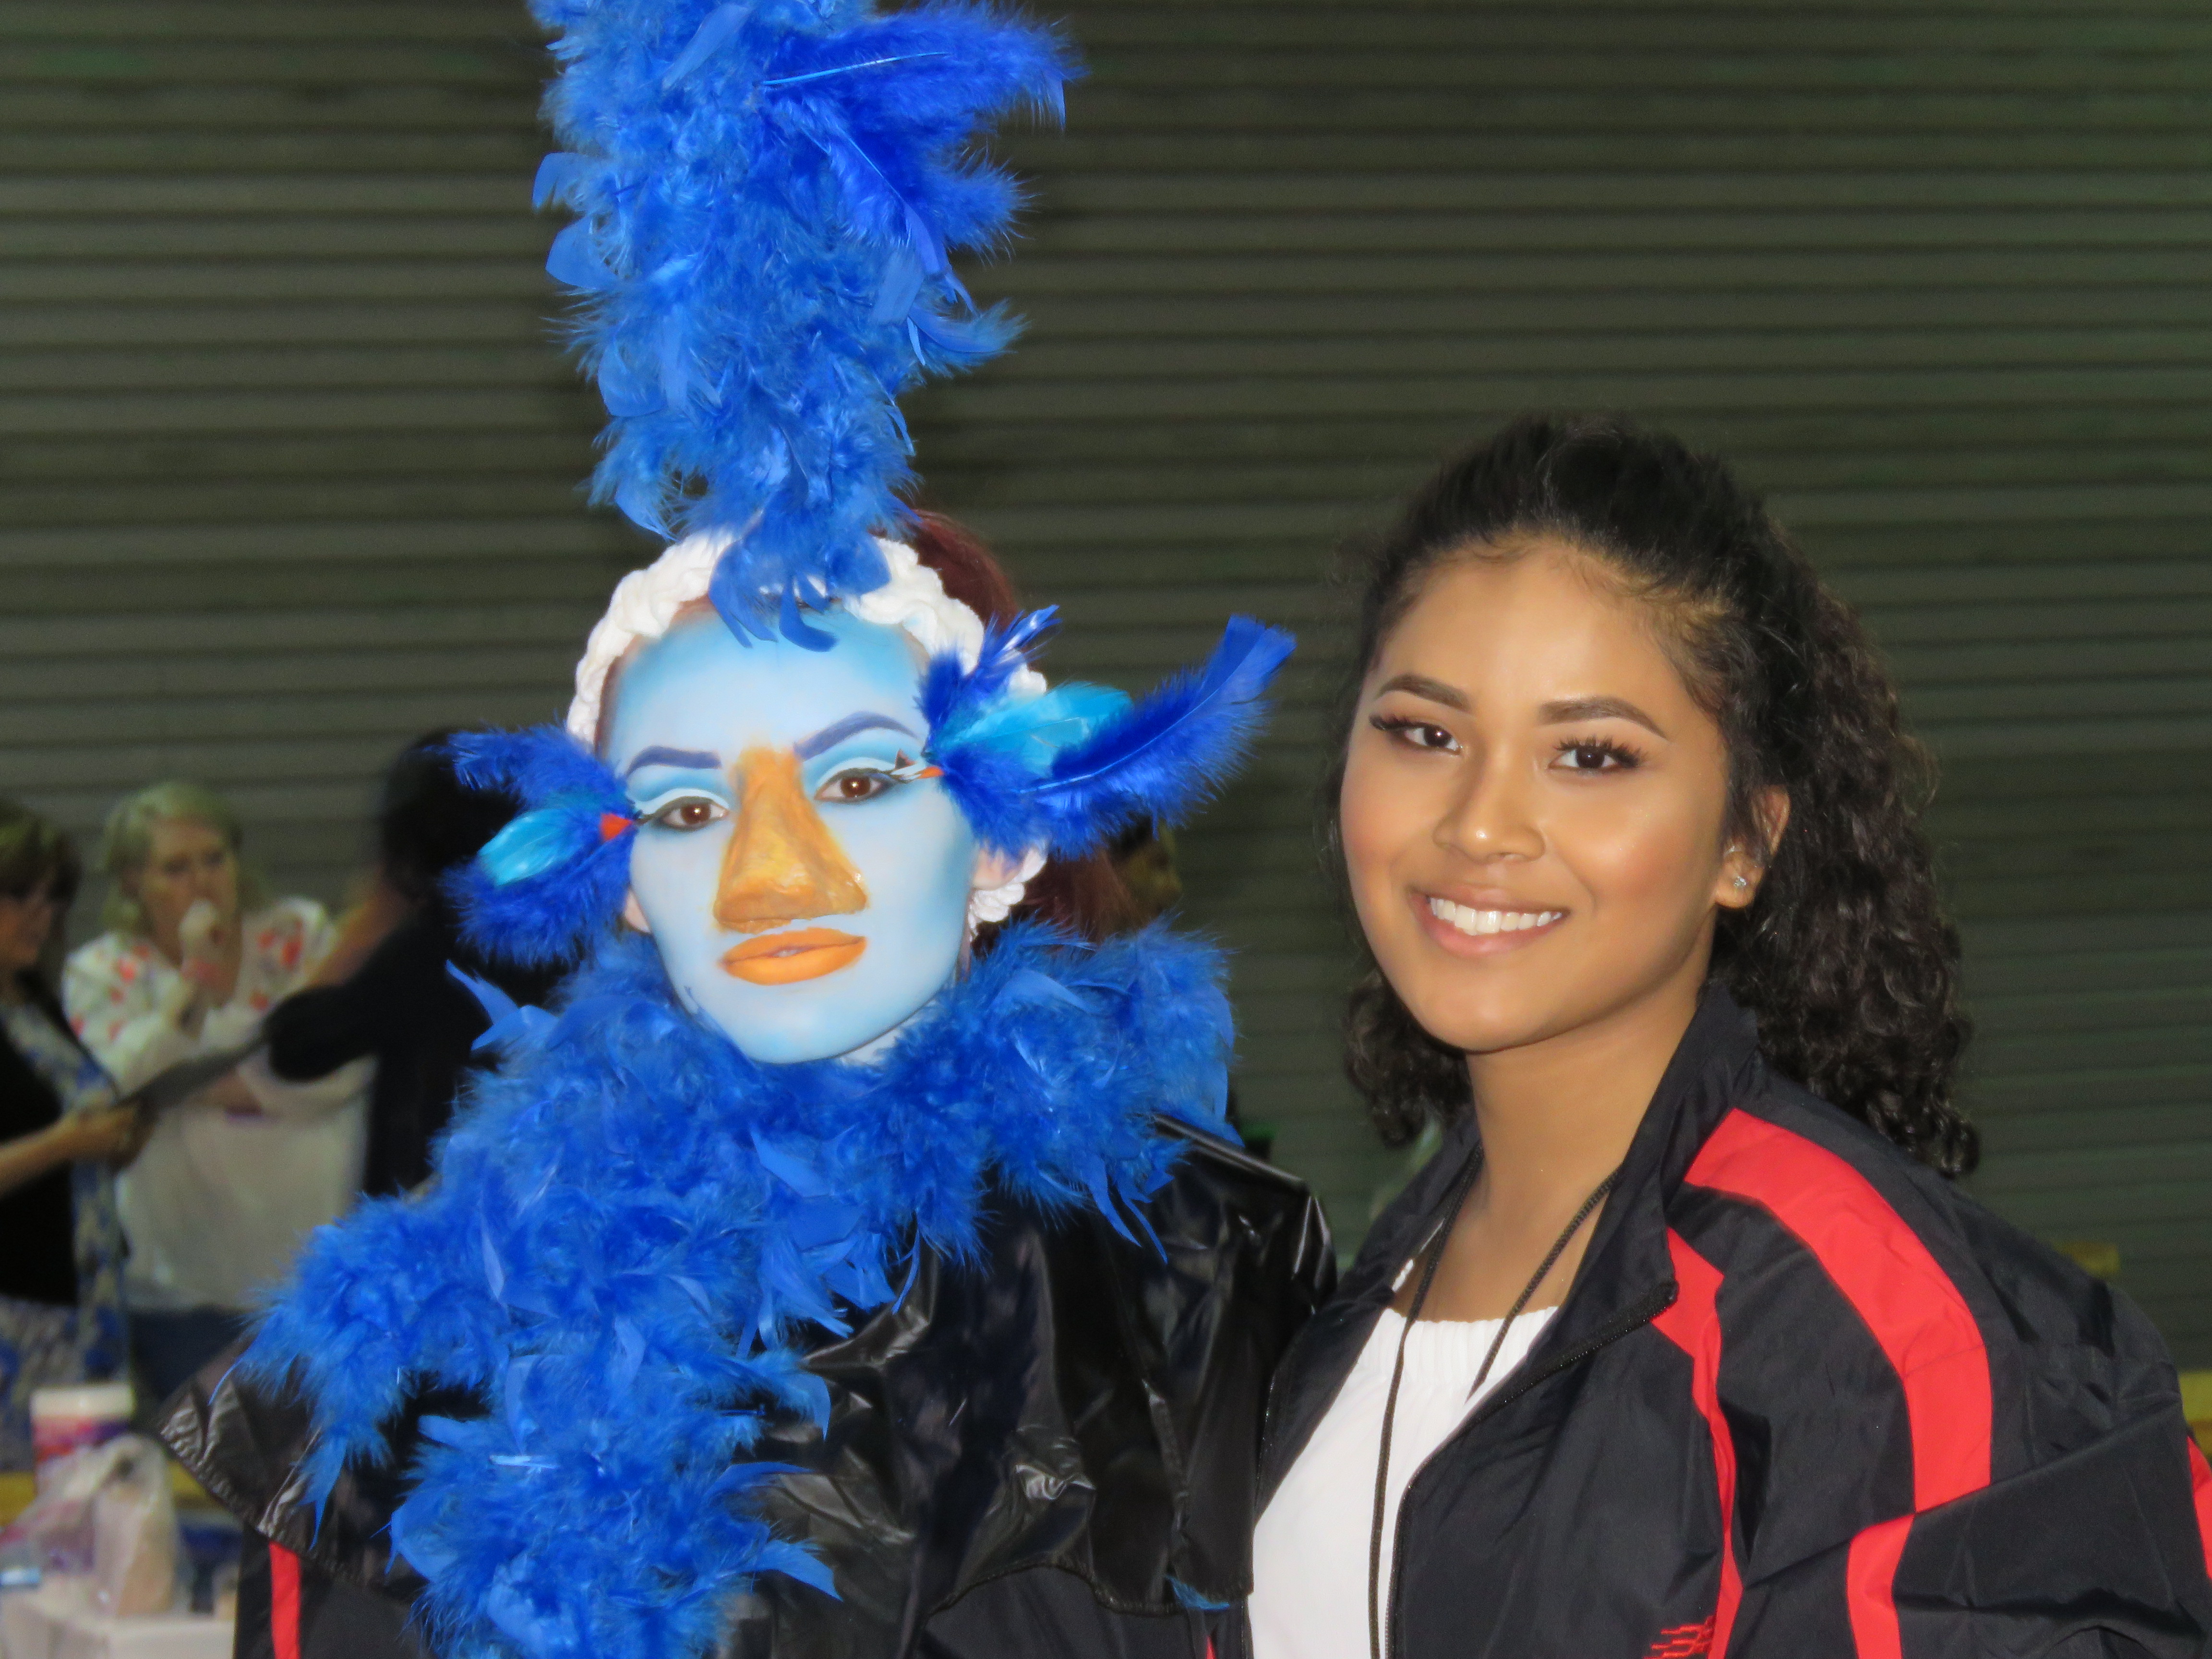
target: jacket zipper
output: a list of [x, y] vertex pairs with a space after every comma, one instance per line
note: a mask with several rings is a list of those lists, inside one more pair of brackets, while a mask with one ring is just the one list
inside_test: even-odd
[[1679, 1293], [1679, 1285], [1671, 1279], [1654, 1287], [1583, 1342], [1510, 1386], [1502, 1385], [1419, 1464], [1405, 1485], [1392, 1534], [1391, 1582], [1389, 1587], [1387, 1659], [1396, 1659], [1400, 1654], [1399, 1593], [1404, 1559], [1405, 1499], [1431, 1464], [1492, 1414], [1530, 1390], [1642, 1327], [1673, 1304]]

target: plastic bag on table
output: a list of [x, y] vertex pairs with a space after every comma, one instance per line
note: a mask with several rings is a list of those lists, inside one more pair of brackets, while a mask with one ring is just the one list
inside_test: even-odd
[[41, 1470], [41, 1487], [33, 1504], [0, 1536], [0, 1549], [12, 1554], [27, 1548], [43, 1574], [89, 1577], [94, 1605], [101, 1613], [127, 1615], [167, 1611], [174, 1600], [179, 1547], [178, 1526], [166, 1455], [156, 1443], [142, 1437], [125, 1435], [61, 1459]]

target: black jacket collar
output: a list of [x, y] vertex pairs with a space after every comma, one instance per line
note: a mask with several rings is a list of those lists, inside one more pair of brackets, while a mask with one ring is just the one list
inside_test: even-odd
[[[1668, 1244], [1666, 1208], [1700, 1147], [1733, 1103], [1754, 1087], [1761, 1068], [1754, 1021], [1717, 982], [1709, 982], [1632, 1141], [1621, 1173], [1566, 1298], [1516, 1374], [1485, 1402], [1486, 1413], [1653, 1317], [1673, 1302], [1676, 1288]], [[1406, 1264], [1443, 1223], [1453, 1195], [1481, 1154], [1472, 1112], [1453, 1123], [1438, 1153], [1376, 1220], [1339, 1292], [1295, 1343], [1274, 1387], [1263, 1471], [1262, 1507], [1298, 1455], [1351, 1370]]]

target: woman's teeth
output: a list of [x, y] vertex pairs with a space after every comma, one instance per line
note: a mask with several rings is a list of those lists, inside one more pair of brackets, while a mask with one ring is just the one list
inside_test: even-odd
[[1470, 935], [1485, 935], [1522, 931], [1544, 927], [1564, 917], [1564, 911], [1523, 911], [1473, 908], [1436, 896], [1428, 900], [1431, 914], [1461, 933]]

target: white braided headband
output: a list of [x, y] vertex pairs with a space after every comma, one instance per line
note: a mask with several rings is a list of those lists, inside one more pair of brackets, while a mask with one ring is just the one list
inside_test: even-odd
[[[652, 565], [629, 574], [617, 583], [605, 614], [592, 628], [575, 672], [575, 692], [566, 719], [568, 731], [587, 747], [595, 745], [607, 681], [614, 668], [635, 644], [662, 638], [684, 607], [707, 597], [714, 570], [733, 538], [722, 532], [693, 536], [669, 546]], [[865, 622], [904, 629], [928, 658], [955, 649], [971, 669], [980, 657], [986, 629], [976, 612], [946, 593], [937, 573], [922, 564], [914, 548], [878, 538], [875, 542], [890, 574], [886, 583], [865, 595], [841, 602], [848, 613]], [[969, 908], [969, 927], [1005, 920], [1046, 860], [1042, 848], [1025, 853], [1016, 877], [1003, 885], [972, 894]], [[1009, 682], [1012, 696], [1024, 698], [1042, 695], [1048, 684], [1035, 670], [1024, 668]]]

